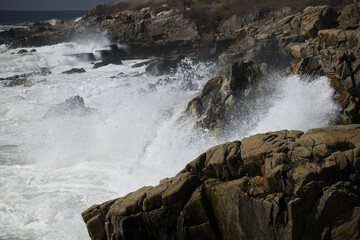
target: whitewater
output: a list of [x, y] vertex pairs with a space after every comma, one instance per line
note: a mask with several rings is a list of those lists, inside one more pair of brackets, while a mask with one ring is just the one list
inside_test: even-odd
[[[90, 52], [99, 57], [99, 49], [105, 49], [109, 42], [105, 39], [96, 42], [86, 41], [61, 44], [36, 48], [36, 53], [16, 54], [21, 49], [8, 49], [5, 45], [0, 46], [0, 78], [37, 71], [44, 66], [52, 72], [46, 76], [35, 75], [28, 78], [33, 86], [6, 87], [0, 83], [0, 239], [89, 239], [80, 213], [92, 205], [122, 196], [143, 186], [155, 185], [163, 178], [173, 176], [188, 163], [210, 147], [228, 141], [239, 140], [251, 134], [286, 129], [306, 130], [329, 125], [335, 120], [338, 108], [332, 99], [334, 93], [327, 78], [304, 79], [297, 76], [269, 78], [276, 91], [268, 96], [259, 96], [259, 101], [254, 100], [255, 116], [249, 117], [250, 131], [241, 121], [227, 136], [219, 138], [206, 131], [201, 132], [194, 130], [195, 119], [185, 113], [188, 102], [199, 93], [207, 81], [216, 76], [217, 64], [205, 62], [196, 63], [189, 59], [184, 60], [171, 74], [156, 77], [146, 74], [146, 65], [136, 68], [132, 65], [148, 60], [135, 60], [123, 61], [123, 65], [110, 65], [97, 69], [92, 69], [93, 64], [78, 59], [70, 54]], [[94, 109], [90, 116], [63, 116], [42, 118], [49, 109], [75, 95], [83, 97], [86, 106]], [[61, 73], [75, 67], [85, 69], [86, 73], [66, 74]], [[264, 101], [270, 104], [265, 110], [257, 105]]]

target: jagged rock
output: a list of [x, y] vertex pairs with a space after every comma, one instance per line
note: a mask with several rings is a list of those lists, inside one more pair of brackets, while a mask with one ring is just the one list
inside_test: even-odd
[[245, 116], [249, 111], [248, 107], [244, 104], [246, 100], [245, 95], [253, 95], [257, 90], [257, 85], [262, 74], [258, 65], [251, 61], [242, 61], [233, 63], [229, 75], [225, 78], [220, 77], [209, 80], [202, 91], [200, 95], [191, 100], [188, 105], [187, 111], [193, 113], [197, 118], [196, 128], [209, 128], [215, 135], [225, 131], [227, 126], [231, 128], [230, 125], [235, 119], [238, 119], [242, 116], [236, 116], [232, 113], [241, 112]]
[[101, 67], [106, 66], [110, 64], [121, 65], [122, 63], [122, 61], [121, 61], [124, 57], [128, 55], [128, 52], [120, 47], [119, 49], [117, 45], [110, 45], [110, 50], [102, 50], [100, 51], [102, 59], [102, 61], [94, 64], [93, 68], [95, 69]]
[[11, 87], [24, 85], [22, 86], [32, 86], [31, 80], [30, 82], [25, 74], [22, 75], [15, 75], [11, 77], [5, 78], [0, 78], [0, 81], [2, 81], [5, 87]]
[[355, 4], [351, 4], [345, 7], [340, 11], [340, 15], [337, 20], [338, 20], [340, 26], [344, 29], [356, 29], [359, 24], [360, 18], [360, 13], [359, 15], [360, 8], [359, 3], [353, 3]]
[[100, 51], [102, 60], [113, 64], [122, 64], [121, 61], [123, 59], [129, 54], [125, 49], [121, 48], [120, 48], [116, 45], [112, 44], [114, 45], [110, 45], [110, 50], [102, 50]]
[[86, 72], [85, 69], [81, 68], [75, 68], [62, 72], [62, 74], [69, 74], [78, 73], [82, 73]]
[[89, 208], [82, 215], [92, 239], [251, 239], [355, 239], [359, 238], [360, 180], [360, 125], [347, 125], [310, 130], [306, 133], [286, 130], [255, 135], [236, 142], [227, 143], [213, 147], [188, 164], [184, 169], [173, 178], [163, 180], [155, 187], [145, 187], [123, 197]]
[[28, 79], [31, 77], [36, 75], [45, 76], [51, 74], [51, 71], [47, 68], [43, 67], [38, 70], [30, 73], [18, 75], [16, 75], [9, 77], [4, 78], [0, 78], [0, 82], [1, 82], [7, 87], [21, 86], [22, 85], [26, 87], [30, 87], [34, 84]]
[[82, 97], [78, 96], [74, 96], [65, 100], [65, 102], [60, 104], [56, 105], [47, 111], [43, 118], [47, 118], [63, 116], [67, 115], [80, 116], [86, 116], [90, 115], [93, 110], [94, 109], [88, 108], [90, 107], [85, 107], [85, 103]]
[[146, 68], [146, 72], [152, 75], [157, 76], [167, 74], [178, 67], [178, 65], [184, 57], [185, 56], [179, 55], [173, 55], [173, 56], [162, 58], [160, 58], [152, 60]]

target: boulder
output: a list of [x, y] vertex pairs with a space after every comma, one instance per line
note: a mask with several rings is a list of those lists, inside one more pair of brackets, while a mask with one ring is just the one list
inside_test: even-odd
[[[187, 112], [191, 114], [194, 114], [197, 119], [195, 126], [199, 129], [208, 129], [215, 135], [226, 133], [227, 130], [231, 128], [231, 124], [243, 116], [249, 116], [250, 106], [246, 104], [246, 101], [250, 99], [253, 94], [257, 94], [258, 88], [258, 84], [262, 74], [258, 65], [251, 61], [241, 61], [233, 63], [227, 77], [217, 77], [208, 81], [204, 87], [200, 95], [197, 96], [188, 103]], [[236, 115], [236, 113], [241, 113], [241, 115]]]
[[65, 116], [80, 116], [80, 117], [84, 116], [88, 116], [95, 110], [88, 107], [85, 107], [85, 103], [83, 98], [79, 96], [74, 96], [65, 100], [65, 102], [63, 103], [58, 104], [51, 108], [47, 111], [43, 118], [47, 118]]
[[359, 238], [360, 180], [359, 148], [360, 138], [360, 125], [347, 125], [330, 127], [311, 130], [306, 133], [286, 130], [250, 136], [242, 140], [223, 144], [213, 147], [188, 164], [175, 177], [162, 180], [156, 187], [145, 187], [123, 197], [89, 208], [82, 215], [92, 239], [251, 239], [345, 239], [355, 239]]

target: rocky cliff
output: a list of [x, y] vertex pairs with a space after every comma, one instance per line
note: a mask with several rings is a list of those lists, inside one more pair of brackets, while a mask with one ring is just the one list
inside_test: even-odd
[[336, 92], [334, 99], [341, 106], [336, 124], [344, 124], [359, 123], [360, 118], [359, 91], [360, 78], [359, 71], [359, 58], [360, 42], [359, 37], [360, 3], [356, 1], [338, 11], [332, 7], [326, 6], [308, 7], [298, 13], [285, 16], [274, 14], [271, 19], [266, 18], [260, 19], [245, 26], [240, 25], [237, 16], [223, 21], [219, 28], [218, 41], [222, 39], [233, 39], [231, 44], [219, 56], [219, 60], [222, 77], [210, 80], [201, 93], [189, 103], [188, 111], [198, 118], [196, 126], [209, 129], [216, 133], [223, 130], [239, 117], [233, 112], [242, 112], [245, 116], [252, 108], [248, 103], [248, 96], [263, 94], [264, 85], [268, 90], [272, 86], [266, 86], [268, 76], [275, 72], [285, 75], [296, 74], [310, 76], [327, 76]]
[[164, 179], [156, 187], [145, 187], [123, 197], [89, 208], [82, 215], [92, 239], [251, 239], [360, 239], [360, 125], [348, 125], [315, 129], [305, 132], [284, 130], [251, 136], [239, 141], [227, 143], [213, 147], [191, 162], [173, 178]]

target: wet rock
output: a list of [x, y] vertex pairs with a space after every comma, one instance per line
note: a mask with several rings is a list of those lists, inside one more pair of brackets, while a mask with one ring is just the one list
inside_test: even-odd
[[53, 117], [66, 116], [66, 115], [71, 116], [89, 116], [92, 112], [94, 110], [88, 107], [85, 107], [85, 103], [82, 97], [78, 96], [74, 96], [65, 100], [65, 102], [60, 104], [56, 105], [47, 111], [43, 118], [49, 118]]
[[30, 87], [34, 84], [28, 79], [34, 76], [45, 76], [51, 74], [51, 71], [47, 68], [43, 67], [38, 70], [33, 72], [24, 74], [16, 75], [9, 77], [4, 78], [0, 78], [0, 82], [1, 82], [7, 87], [21, 86], [22, 85], [26, 87]]
[[149, 64], [153, 62], [155, 60], [152, 59], [147, 61], [146, 61], [132, 65], [131, 67], [134, 68], [139, 68]]
[[83, 61], [90, 61], [88, 62], [96, 61], [96, 59], [93, 53], [79, 53], [75, 54], [71, 54], [68, 56], [72, 56], [75, 57], [80, 60]]
[[122, 61], [120, 61], [128, 55], [128, 52], [125, 50], [121, 48], [120, 48], [116, 45], [110, 45], [110, 50], [102, 50], [100, 51], [102, 59], [102, 61], [94, 64], [93, 68], [95, 69], [101, 67], [106, 66], [110, 64], [121, 65], [122, 63]]
[[152, 75], [157, 76], [166, 74], [170, 73], [179, 66], [178, 65], [184, 57], [185, 56], [179, 55], [173, 55], [173, 56], [162, 58], [158, 58], [154, 60], [152, 60], [146, 68], [146, 72]]
[[75, 68], [62, 72], [62, 74], [71, 74], [78, 73], [82, 73], [86, 72], [85, 69], [81, 68]]
[[30, 53], [34, 53], [38, 51], [35, 49], [31, 49]]
[[123, 48], [119, 48], [117, 45], [113, 44], [109, 46], [110, 48], [110, 50], [101, 50], [100, 52], [102, 60], [109, 63], [116, 64], [122, 64], [121, 60], [125, 58], [125, 57], [130, 54]]
[[[211, 148], [190, 163], [174, 177], [162, 180], [156, 187], [145, 187], [123, 197], [89, 208], [82, 215], [92, 239], [204, 239], [286, 239], [341, 239], [346, 236], [350, 239], [356, 239], [359, 234], [360, 182], [354, 179], [359, 179], [360, 125], [347, 125], [310, 130], [306, 133], [286, 130], [250, 136], [242, 140], [223, 144]], [[319, 154], [320, 146], [325, 146], [327, 154]]]
[[28, 53], [28, 50], [24, 49], [22, 49], [18, 51], [17, 54], [23, 54]]
[[7, 87], [22, 86], [20, 85], [27, 86], [32, 86], [32, 83], [30, 82], [25, 74], [21, 75], [15, 75], [11, 77], [4, 78], [0, 78], [0, 82], [3, 82], [4, 86]]
[[262, 76], [259, 66], [251, 61], [242, 61], [233, 63], [229, 74], [226, 78], [220, 77], [214, 78], [208, 81], [200, 95], [191, 100], [188, 105], [187, 111], [195, 115], [197, 119], [196, 128], [201, 129], [208, 129], [213, 133], [217, 135], [225, 132], [231, 128], [231, 124], [238, 120], [242, 117], [234, 114], [238, 112], [243, 114], [245, 116], [249, 116], [251, 105], [246, 103], [246, 99], [250, 100], [252, 95], [259, 94], [257, 86]]

